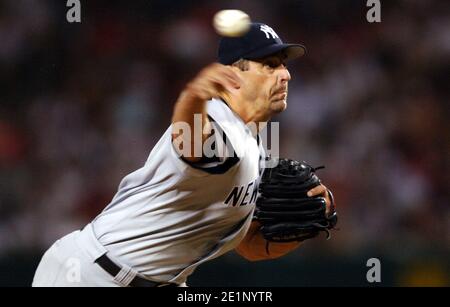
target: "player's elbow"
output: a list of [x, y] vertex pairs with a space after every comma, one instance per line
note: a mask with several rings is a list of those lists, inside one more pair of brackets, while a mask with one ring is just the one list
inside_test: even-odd
[[259, 230], [260, 230], [260, 225], [258, 221], [253, 221], [251, 225], [249, 230], [244, 238], [240, 243], [235, 249], [238, 254], [247, 260], [252, 262], [257, 261], [275, 259], [281, 257], [290, 252], [296, 249], [300, 244], [299, 242], [285, 242], [287, 243], [270, 242], [265, 239]]
[[250, 242], [243, 242], [234, 250], [245, 259], [252, 262], [266, 260], [276, 259], [281, 257], [291, 252], [297, 248], [300, 244], [299, 242], [283, 243], [276, 243], [264, 241], [264, 244], [256, 244], [253, 240], [252, 244], [247, 244]]
[[283, 243], [269, 242], [265, 241], [258, 242], [258, 240], [253, 240], [249, 241], [244, 241], [235, 249], [238, 254], [247, 260], [254, 262], [254, 261], [269, 260], [279, 258], [295, 250], [300, 246], [300, 242], [291, 242]]
[[239, 254], [239, 255], [248, 261], [253, 262], [271, 259], [270, 256], [271, 255], [263, 254], [259, 254], [251, 251], [247, 249], [239, 248], [239, 247], [234, 250]]

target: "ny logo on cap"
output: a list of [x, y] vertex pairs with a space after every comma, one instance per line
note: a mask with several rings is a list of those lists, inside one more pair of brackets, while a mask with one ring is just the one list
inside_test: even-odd
[[272, 28], [266, 25], [261, 25], [260, 28], [260, 30], [266, 34], [266, 38], [268, 39], [270, 38], [269, 35], [271, 35], [273, 39], [278, 38], [279, 38], [278, 36]]

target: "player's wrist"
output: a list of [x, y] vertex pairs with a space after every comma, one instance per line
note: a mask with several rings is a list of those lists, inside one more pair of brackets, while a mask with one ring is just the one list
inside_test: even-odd
[[183, 98], [179, 100], [195, 103], [204, 102], [210, 100], [210, 95], [207, 91], [200, 89], [194, 84], [192, 82], [188, 84], [187, 84], [185, 88], [182, 93], [181, 98]]

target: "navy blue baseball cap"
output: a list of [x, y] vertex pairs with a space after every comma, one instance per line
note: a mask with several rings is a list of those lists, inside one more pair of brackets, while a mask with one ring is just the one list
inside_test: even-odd
[[256, 22], [251, 24], [249, 31], [244, 36], [238, 37], [223, 37], [220, 39], [218, 51], [218, 62], [225, 65], [229, 65], [240, 59], [245, 59], [252, 60], [261, 58], [284, 51], [288, 60], [303, 56], [306, 52], [306, 48], [300, 44], [285, 44], [279, 37], [271, 27], [265, 24]]

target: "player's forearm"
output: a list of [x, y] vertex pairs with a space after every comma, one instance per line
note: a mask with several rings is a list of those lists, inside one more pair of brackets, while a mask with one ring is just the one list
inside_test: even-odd
[[271, 242], [267, 245], [268, 242], [266, 241], [259, 230], [261, 226], [259, 222], [253, 221], [251, 225], [249, 230], [244, 238], [236, 249], [236, 252], [248, 260], [253, 261], [265, 260], [278, 258], [287, 254], [300, 246], [300, 242], [277, 243]]
[[185, 122], [191, 124], [193, 127], [194, 121], [194, 114], [200, 114], [204, 117], [206, 117], [206, 106], [207, 100], [197, 96], [188, 88], [186, 89], [182, 91], [178, 99], [175, 104], [175, 106], [172, 118], [172, 123], [179, 122]]
[[[208, 100], [214, 97], [220, 97], [225, 92], [235, 91], [240, 88], [240, 79], [232, 68], [218, 63], [214, 63], [201, 70], [193, 80], [189, 82], [176, 103], [172, 120], [173, 127], [172, 138], [174, 140], [182, 141], [183, 147], [190, 145], [189, 149], [183, 148], [181, 153], [182, 157], [192, 162], [196, 162], [200, 160], [203, 154], [203, 143], [208, 139], [211, 134], [210, 124], [207, 115], [206, 105]], [[208, 133], [202, 133], [206, 130]]]
[[[209, 125], [209, 120], [208, 120], [206, 107], [207, 101], [194, 95], [186, 88], [181, 94], [175, 105], [175, 106], [172, 118], [172, 139], [181, 138], [183, 145], [190, 144], [190, 150], [187, 155], [185, 154], [181, 155], [188, 160], [194, 162], [201, 158], [202, 150], [202, 146], [205, 140], [210, 135], [202, 133], [205, 131], [205, 125]], [[195, 146], [198, 146], [197, 150], [195, 150]]]

